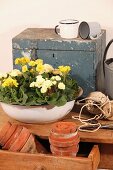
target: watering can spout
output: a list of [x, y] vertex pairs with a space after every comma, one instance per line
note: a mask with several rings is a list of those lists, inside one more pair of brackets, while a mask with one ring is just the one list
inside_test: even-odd
[[103, 70], [105, 82], [104, 85], [105, 83], [105, 91], [106, 95], [108, 95], [112, 100], [113, 98], [113, 58], [106, 59], [107, 53], [110, 46], [113, 42], [113, 39], [111, 39], [107, 45], [105, 49], [105, 50], [103, 58]]

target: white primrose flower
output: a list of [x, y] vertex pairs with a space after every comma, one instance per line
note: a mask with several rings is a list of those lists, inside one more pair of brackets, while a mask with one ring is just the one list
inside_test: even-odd
[[52, 80], [56, 80], [56, 78], [55, 77], [57, 76], [52, 76], [51, 79]]
[[43, 86], [42, 85], [41, 92], [42, 93], [46, 93], [47, 91], [47, 87]]
[[43, 85], [38, 82], [32, 82], [30, 85], [30, 87], [39, 87], [37, 88], [43, 87], [41, 86]]
[[51, 79], [52, 80], [60, 81], [61, 79], [61, 77], [59, 76], [52, 76]]
[[36, 82], [32, 82], [30, 85], [30, 87], [35, 87]]
[[45, 86], [43, 87], [49, 88], [53, 85], [51, 80], [45, 80], [43, 83], [42, 87]]
[[3, 78], [7, 78], [7, 73], [0, 73], [0, 79]]
[[65, 88], [65, 84], [61, 82], [58, 84], [58, 88], [64, 90]]
[[56, 81], [60, 81], [61, 79], [61, 77], [59, 76], [55, 76]]
[[36, 78], [36, 87], [40, 88], [40, 86], [41, 88], [45, 80], [42, 76], [43, 75], [38, 75]]
[[52, 81], [52, 84], [55, 85], [57, 84], [57, 81]]
[[15, 77], [23, 74], [22, 73], [20, 70], [16, 69], [12, 70], [9, 74], [10, 76]]
[[46, 80], [41, 76], [43, 75], [39, 75], [37, 76], [36, 77], [37, 81], [39, 81]]
[[42, 85], [41, 92], [42, 93], [46, 93], [48, 89], [50, 89], [53, 84], [53, 82], [49, 80], [45, 80]]

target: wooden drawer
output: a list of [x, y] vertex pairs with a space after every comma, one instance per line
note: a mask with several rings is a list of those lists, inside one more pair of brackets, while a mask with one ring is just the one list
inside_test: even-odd
[[17, 153], [0, 150], [0, 169], [3, 170], [42, 170], [75, 170], [73, 169], [80, 170], [85, 170], [83, 169], [90, 170], [97, 170], [98, 165], [100, 160], [100, 155], [98, 145], [93, 145], [91, 148], [91, 149], [87, 155], [88, 156], [81, 155], [81, 157], [78, 153], [77, 157], [73, 158], [69, 157], [61, 157], [53, 156], [50, 154], [33, 154]]

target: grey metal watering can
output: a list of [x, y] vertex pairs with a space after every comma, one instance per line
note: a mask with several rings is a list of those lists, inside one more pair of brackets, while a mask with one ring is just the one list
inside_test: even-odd
[[108, 95], [112, 100], [113, 98], [113, 58], [106, 59], [106, 57], [108, 50], [110, 46], [113, 42], [113, 39], [111, 39], [109, 43], [107, 45], [105, 49], [104, 55], [103, 58], [103, 69], [105, 80], [105, 91], [106, 95]]

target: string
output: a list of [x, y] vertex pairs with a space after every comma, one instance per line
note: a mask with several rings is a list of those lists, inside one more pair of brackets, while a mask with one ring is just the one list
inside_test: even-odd
[[[93, 104], [91, 105], [94, 106], [98, 107], [99, 111], [100, 109], [103, 114], [103, 118], [104, 116], [106, 118], [111, 116], [111, 102], [108, 97], [109, 96], [106, 96], [106, 100], [102, 105], [98, 104], [98, 105], [93, 103], [93, 102], [89, 104], [88, 102], [88, 106], [89, 105]], [[109, 108], [108, 117], [102, 108], [103, 106], [107, 104], [108, 102], [109, 104]], [[91, 97], [88, 97], [77, 101], [76, 104], [80, 104], [80, 102], [85, 100], [89, 100], [89, 99], [95, 102], [97, 100], [93, 100], [95, 99]], [[83, 103], [81, 104], [85, 104], [87, 103]]]
[[[93, 106], [96, 106], [101, 112], [101, 114], [100, 115], [96, 115], [92, 118], [86, 119], [84, 119], [81, 117], [83, 109], [84, 109], [84, 107], [91, 105], [91, 102], [90, 104], [88, 103], [84, 104], [81, 108], [79, 115], [80, 116], [72, 116], [73, 119], [76, 119], [80, 121], [83, 125], [80, 125], [78, 128], [79, 131], [92, 132], [94, 132], [100, 129], [101, 128], [101, 124], [99, 123], [97, 123], [93, 124], [88, 122], [92, 120], [97, 120], [101, 118], [106, 117], [106, 118], [109, 117], [111, 114], [111, 102], [108, 97], [107, 95], [106, 100], [100, 107], [100, 103], [99, 106], [96, 104], [92, 102], [92, 107]], [[108, 116], [107, 116], [105, 112], [102, 108], [105, 104], [109, 103], [107, 104], [109, 104], [109, 109]], [[90, 125], [93, 125], [93, 129], [95, 125], [97, 128], [95, 129], [90, 130], [86, 129], [83, 129], [83, 127], [88, 128], [86, 127]], [[80, 104], [80, 102], [85, 100], [90, 99], [92, 100], [92, 98], [94, 102], [95, 100], [93, 98], [89, 97], [84, 99], [79, 100], [78, 104], [79, 102]]]

